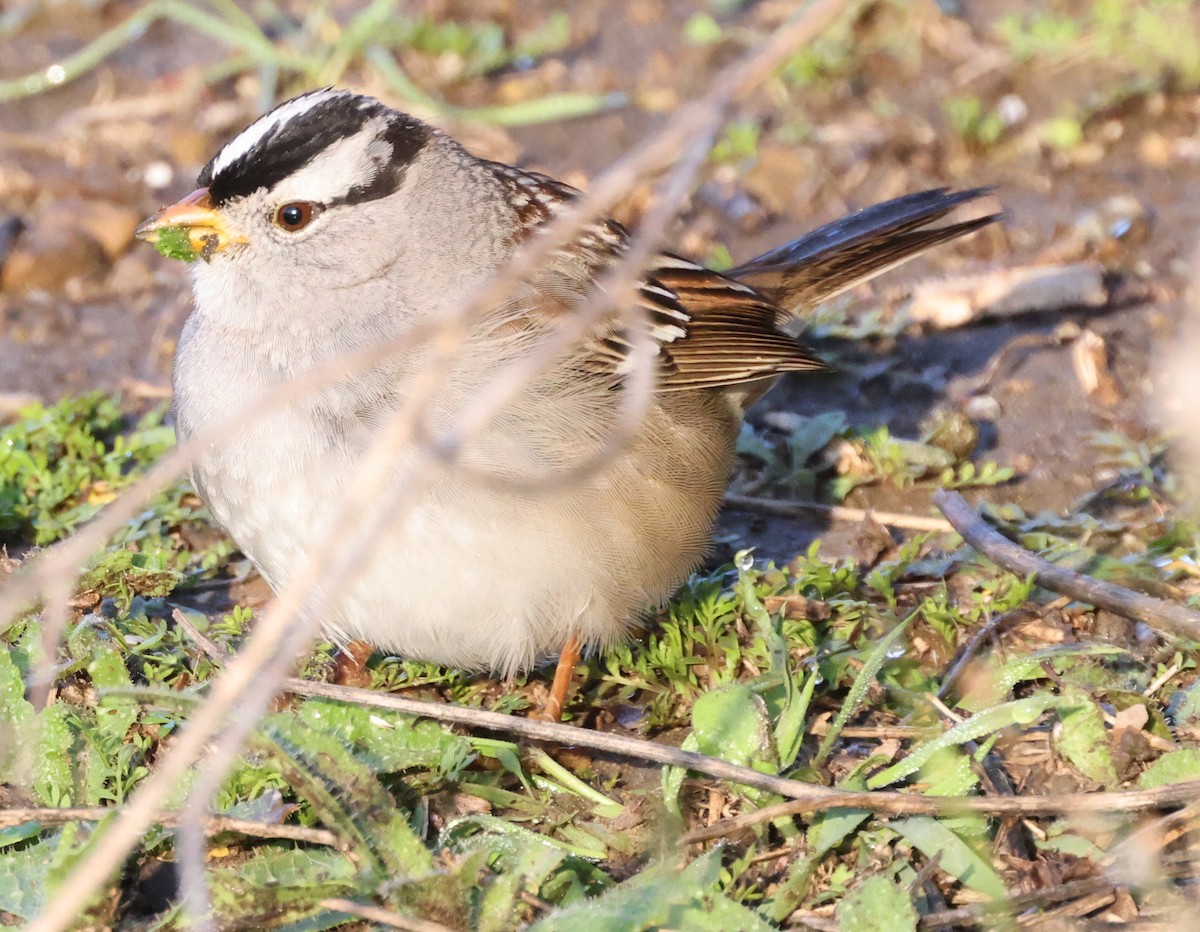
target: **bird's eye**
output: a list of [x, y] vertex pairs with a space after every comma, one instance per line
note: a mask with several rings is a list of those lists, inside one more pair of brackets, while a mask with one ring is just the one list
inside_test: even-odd
[[304, 228], [312, 221], [316, 214], [315, 206], [310, 202], [299, 201], [286, 203], [277, 209], [275, 216], [275, 223], [284, 230], [290, 232], [296, 232]]

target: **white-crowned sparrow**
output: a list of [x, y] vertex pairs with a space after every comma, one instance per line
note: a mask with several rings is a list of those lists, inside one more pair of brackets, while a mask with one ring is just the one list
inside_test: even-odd
[[[388, 527], [354, 581], [329, 600], [327, 631], [409, 657], [508, 674], [562, 651], [548, 715], [557, 718], [579, 648], [612, 644], [648, 607], [661, 604], [703, 557], [722, 498], [744, 409], [786, 371], [820, 369], [820, 361], [780, 328], [792, 315], [932, 246], [980, 228], [991, 216], [931, 229], [926, 225], [987, 192], [938, 190], [903, 197], [846, 217], [721, 275], [676, 255], [660, 254], [638, 285], [656, 351], [657, 388], [628, 446], [576, 482], [540, 490], [486, 478], [513, 479], [583, 462], [600, 454], [620, 421], [629, 342], [614, 314], [537, 376], [525, 391], [427, 482], [416, 504]], [[189, 438], [268, 389], [341, 355], [397, 338], [451, 310], [498, 271], [525, 239], [578, 192], [550, 178], [473, 156], [444, 134], [369, 97], [325, 88], [285, 102], [233, 138], [199, 174], [200, 189], [143, 223], [137, 235], [152, 242], [179, 235], [203, 261], [194, 263], [194, 307], [179, 341], [173, 372], [178, 433]], [[296, 401], [203, 455], [190, 476], [211, 511], [276, 590], [287, 585], [311, 546], [327, 533], [361, 456], [405, 399], [430, 356], [428, 343], [415, 341], [410, 350]], [[434, 429], [446, 428], [505, 365], [526, 355], [587, 299], [608, 262], [626, 248], [626, 231], [613, 221], [593, 224], [505, 303], [476, 319], [425, 416]], [[416, 439], [397, 456], [392, 481], [402, 483], [420, 453]]]

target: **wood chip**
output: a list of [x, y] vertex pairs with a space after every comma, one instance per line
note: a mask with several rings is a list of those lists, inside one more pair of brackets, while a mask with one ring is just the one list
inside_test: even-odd
[[1072, 362], [1077, 378], [1088, 396], [1105, 405], [1110, 406], [1119, 402], [1123, 396], [1120, 384], [1111, 370], [1107, 343], [1100, 335], [1091, 330], [1084, 330], [1072, 345]]
[[940, 329], [954, 328], [985, 319], [1078, 308], [1097, 308], [1107, 306], [1110, 294], [1104, 280], [1104, 269], [1100, 264], [1087, 262], [1060, 266], [1036, 266], [999, 270], [980, 275], [920, 283], [914, 289], [907, 315], [912, 321]]

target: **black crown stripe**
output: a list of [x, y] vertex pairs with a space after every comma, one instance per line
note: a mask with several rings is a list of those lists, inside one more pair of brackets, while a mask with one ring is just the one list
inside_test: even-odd
[[267, 131], [252, 147], [218, 171], [213, 171], [219, 154], [203, 168], [197, 180], [199, 186], [208, 188], [214, 205], [219, 206], [264, 188], [268, 190], [307, 165], [334, 143], [360, 132], [369, 121], [383, 117], [387, 123], [381, 135], [391, 145], [392, 155], [387, 165], [381, 166], [370, 182], [353, 187], [333, 203], [356, 203], [386, 196], [396, 190], [408, 166], [427, 141], [431, 131], [426, 125], [377, 101], [357, 95], [337, 95], [324, 100]]

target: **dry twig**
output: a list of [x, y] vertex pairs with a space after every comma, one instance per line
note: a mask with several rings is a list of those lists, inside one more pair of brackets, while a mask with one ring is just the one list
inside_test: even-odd
[[826, 516], [832, 521], [859, 523], [869, 519], [885, 525], [908, 530], [942, 532], [950, 532], [954, 530], [950, 523], [941, 518], [856, 508], [795, 500], [778, 500], [727, 493], [724, 499], [727, 506], [741, 510], [792, 517], [802, 517], [814, 513]]
[[982, 519], [961, 494], [939, 489], [934, 496], [935, 502], [963, 539], [1003, 569], [1021, 576], [1035, 576], [1039, 586], [1122, 616], [1143, 622], [1159, 631], [1196, 641], [1200, 639], [1200, 615], [1182, 606], [1160, 599], [1050, 563], [1010, 541]]
[[694, 752], [638, 738], [424, 700], [410, 699], [363, 689], [292, 679], [287, 681], [286, 690], [297, 695], [326, 698], [458, 724], [480, 730], [502, 732], [536, 740], [548, 741], [691, 770], [789, 797], [793, 800], [732, 819], [685, 836], [686, 841], [704, 840], [754, 824], [804, 812], [814, 812], [837, 808], [857, 808], [879, 813], [943, 815], [972, 812], [990, 815], [1017, 814], [1053, 814], [1079, 812], [1130, 812], [1178, 805], [1200, 797], [1200, 780], [1150, 789], [1099, 794], [1069, 794], [1000, 798], [920, 796], [896, 791], [846, 791], [772, 775]]
[[1000, 905], [988, 903], [974, 904], [921, 917], [920, 924], [922, 928], [937, 928], [973, 926], [986, 921], [989, 917], [1010, 918], [1019, 910], [1035, 906], [1043, 906], [1077, 898], [1092, 896], [1112, 890], [1116, 885], [1106, 878], [1088, 878], [1055, 885], [1027, 893], [1019, 894], [1006, 898]]
[[[336, 835], [328, 830], [291, 824], [262, 822], [210, 814], [204, 823], [205, 834], [211, 836], [227, 833], [239, 834], [248, 837], [288, 840], [331, 847], [340, 847]], [[117, 807], [27, 807], [0, 809], [0, 829], [35, 822], [45, 825], [59, 825], [77, 822], [98, 822], [119, 812]], [[175, 827], [180, 822], [180, 812], [160, 811], [153, 816], [151, 823], [167, 827]]]
[[1110, 302], [1109, 290], [1105, 282], [1105, 270], [1098, 262], [1085, 262], [1068, 265], [1007, 268], [976, 275], [921, 283], [914, 290], [908, 314], [910, 320], [939, 329], [953, 328], [991, 318], [1005, 318], [1027, 313], [1043, 313], [1078, 308], [1102, 308]]
[[[465, 726], [476, 730], [500, 732], [534, 740], [548, 741], [691, 770], [793, 798], [792, 801], [717, 823], [684, 836], [684, 842], [702, 841], [765, 821], [799, 813], [821, 811], [837, 807], [859, 808], [886, 814], [958, 814], [969, 811], [991, 815], [1016, 814], [1052, 814], [1077, 811], [1102, 812], [1128, 812], [1180, 804], [1200, 797], [1200, 781], [1147, 790], [1086, 795], [1070, 794], [1005, 798], [954, 797], [927, 797], [889, 791], [844, 791], [775, 776], [700, 754], [630, 736], [587, 730], [579, 727], [426, 700], [411, 699], [365, 689], [291, 678], [284, 685], [290, 694], [336, 700]], [[224, 652], [205, 637], [204, 651], [219, 662]], [[188, 621], [186, 630], [200, 634]], [[184, 613], [175, 610], [176, 621]]]
[[[696, 829], [684, 835], [682, 841], [691, 844], [722, 838], [755, 825], [805, 813], [838, 808], [859, 809], [887, 815], [923, 815], [946, 816], [971, 813], [992, 816], [1015, 815], [1077, 815], [1083, 813], [1128, 813], [1188, 804], [1200, 797], [1200, 780], [1141, 790], [995, 797], [942, 797], [922, 796], [892, 791], [843, 791], [803, 784], [809, 791], [823, 790], [809, 798], [798, 798]], [[798, 781], [773, 778], [794, 786]], [[772, 791], [785, 795], [779, 788]]]
[[223, 665], [234, 656], [231, 652], [227, 651], [198, 629], [183, 610], [177, 607], [172, 612], [172, 619], [197, 645], [208, 658], [218, 665]]

